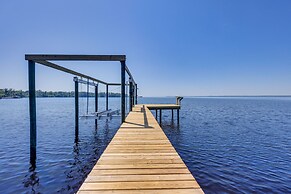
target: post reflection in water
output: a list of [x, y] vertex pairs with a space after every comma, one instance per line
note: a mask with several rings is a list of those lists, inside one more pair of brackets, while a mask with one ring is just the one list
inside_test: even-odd
[[[100, 120], [89, 120], [80, 122], [79, 130], [79, 134], [74, 133], [75, 126], [71, 129], [73, 134], [74, 144], [72, 141], [70, 150], [63, 150], [66, 148], [59, 147], [59, 151], [65, 155], [61, 154], [56, 151], [55, 155], [59, 156], [59, 159], [53, 162], [49, 160], [42, 150], [43, 148], [39, 148], [41, 157], [39, 157], [37, 161], [38, 165], [36, 165], [36, 160], [31, 161], [29, 171], [25, 177], [23, 184], [25, 188], [29, 188], [29, 193], [38, 193], [44, 190], [48, 191], [50, 186], [48, 185], [43, 185], [40, 183], [48, 181], [45, 179], [59, 179], [59, 177], [64, 177], [62, 182], [60, 181], [59, 187], [51, 192], [71, 193], [75, 193], [79, 188], [96, 163], [106, 147], [113, 137], [117, 130], [120, 124], [119, 119], [102, 119]], [[45, 174], [45, 171], [39, 171], [45, 166], [47, 168], [62, 167], [66, 169], [63, 172], [57, 171], [53, 174], [49, 175]], [[45, 145], [45, 149], [51, 149], [49, 145]], [[64, 147], [68, 145], [60, 145]], [[46, 177], [43, 177], [43, 172]]]
[[36, 193], [36, 189], [39, 185], [39, 178], [37, 172], [35, 170], [35, 166], [31, 167], [30, 166], [29, 171], [27, 175], [25, 176], [25, 180], [23, 181], [24, 187], [29, 188], [30, 193]]

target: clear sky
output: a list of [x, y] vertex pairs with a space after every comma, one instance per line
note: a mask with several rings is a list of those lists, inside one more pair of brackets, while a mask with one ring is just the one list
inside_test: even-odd
[[[24, 59], [24, 54], [28, 53], [65, 54], [127, 54], [127, 64], [139, 85], [141, 95], [145, 96], [204, 95], [274, 95], [291, 94], [291, 0], [285, 0], [178, 0], [101, 0], [78, 0], [52, 0], [46, 1], [0, 0], [0, 88], [27, 89], [27, 63]], [[73, 90], [72, 76], [44, 67], [37, 66], [37, 89], [48, 90]], [[118, 63], [77, 63], [69, 62], [62, 65], [108, 81], [120, 81], [120, 67]]]

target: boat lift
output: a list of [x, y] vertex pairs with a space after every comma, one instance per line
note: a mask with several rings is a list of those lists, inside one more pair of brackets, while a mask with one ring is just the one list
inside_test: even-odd
[[[35, 65], [38, 64], [42, 65], [64, 72], [65, 72], [78, 77], [74, 80], [75, 82], [75, 142], [78, 142], [79, 126], [79, 85], [80, 78], [87, 79], [87, 88], [92, 81], [95, 85], [95, 113], [99, 113], [97, 115], [102, 117], [105, 113], [109, 115], [117, 114], [117, 112], [108, 109], [108, 86], [121, 86], [121, 122], [125, 122], [126, 112], [126, 73], [129, 78], [129, 110], [131, 111], [133, 106], [137, 103], [137, 85], [130, 71], [126, 64], [126, 55], [53, 55], [33, 54], [25, 55], [25, 56], [25, 58], [28, 62], [28, 73], [29, 95], [29, 103], [30, 125], [30, 163], [35, 167], [36, 155], [37, 132], [36, 121], [36, 101], [35, 78]], [[58, 61], [111, 61], [120, 62], [121, 71], [121, 78], [120, 83], [109, 83], [84, 74], [64, 67], [55, 63]], [[98, 112], [98, 84], [102, 84], [106, 85], [106, 112]]]
[[[108, 109], [108, 87], [106, 87], [106, 110], [102, 111], [98, 111], [98, 88], [99, 82], [90, 81], [88, 78], [87, 81], [82, 79], [83, 78], [79, 79], [78, 77], [74, 77], [73, 80], [76, 84], [83, 84], [87, 86], [86, 97], [86, 113], [82, 115], [79, 116], [80, 119], [84, 118], [87, 119], [89, 118], [94, 119], [100, 119], [104, 117], [107, 119], [109, 118], [111, 119], [114, 117], [120, 117], [120, 109], [112, 110], [113, 109]], [[89, 86], [93, 86], [95, 89], [95, 112], [93, 112], [89, 113]]]

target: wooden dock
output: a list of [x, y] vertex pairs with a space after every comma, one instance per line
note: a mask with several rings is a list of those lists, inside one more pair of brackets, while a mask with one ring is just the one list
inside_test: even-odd
[[125, 121], [120, 128], [80, 188], [78, 194], [99, 193], [160, 193], [164, 194], [173, 193], [181, 194], [188, 193], [204, 193], [166, 136], [149, 109], [154, 107], [154, 105], [148, 105], [149, 107], [141, 105], [136, 105], [127, 117]]
[[[181, 107], [180, 104], [145, 104], [146, 107], [150, 110], [155, 110], [155, 116], [156, 120], [158, 120], [158, 116], [159, 118], [159, 123], [162, 123], [162, 110], [171, 110], [172, 112], [172, 120], [174, 120], [174, 110], [178, 111], [177, 112], [177, 122], [179, 125], [179, 111]], [[159, 117], [158, 115], [158, 110], [159, 111]]]

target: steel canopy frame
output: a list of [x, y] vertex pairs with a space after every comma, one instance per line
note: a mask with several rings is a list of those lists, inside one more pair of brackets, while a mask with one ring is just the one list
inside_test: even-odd
[[55, 60], [60, 61], [126, 61], [126, 55], [52, 55], [34, 54], [27, 54], [29, 55], [25, 55], [25, 59], [28, 60], [34, 60], [32, 61], [41, 60], [47, 60], [51, 61]]
[[[36, 63], [62, 71], [83, 78], [99, 83], [106, 85], [106, 89], [107, 93], [106, 98], [108, 100], [108, 86], [121, 86], [121, 119], [123, 123], [125, 119], [125, 74], [127, 73], [129, 77], [130, 93], [130, 111], [134, 104], [137, 104], [137, 85], [131, 73], [126, 65], [126, 55], [54, 55], [32, 54], [26, 54], [24, 59], [28, 61], [29, 94], [29, 101], [30, 123], [30, 161], [33, 167], [35, 167], [36, 155], [36, 103], [35, 80], [35, 65]], [[121, 65], [121, 83], [109, 83], [95, 78], [78, 72], [61, 66], [57, 64], [50, 61], [119, 61]], [[75, 123], [76, 127], [75, 132], [75, 140], [79, 141], [78, 140], [78, 114], [79, 110], [78, 105], [78, 84], [75, 80]], [[98, 93], [98, 86], [95, 90], [95, 98]], [[106, 107], [108, 110], [108, 101]], [[99, 99], [95, 99], [96, 104], [96, 101]]]

